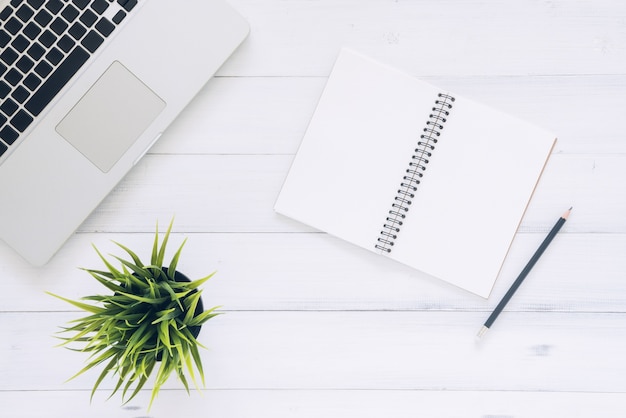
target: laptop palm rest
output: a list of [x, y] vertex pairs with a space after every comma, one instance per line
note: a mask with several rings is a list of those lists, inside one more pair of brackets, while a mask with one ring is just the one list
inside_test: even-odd
[[56, 131], [103, 172], [108, 172], [166, 106], [165, 102], [131, 72], [119, 62], [115, 60], [56, 127]]

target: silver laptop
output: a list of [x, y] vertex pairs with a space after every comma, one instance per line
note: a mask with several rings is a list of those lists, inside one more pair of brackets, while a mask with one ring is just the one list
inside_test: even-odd
[[138, 161], [172, 121], [245, 38], [250, 30], [245, 20], [221, 0], [0, 0], [0, 237], [33, 265], [41, 265], [46, 263], [109, 192]]

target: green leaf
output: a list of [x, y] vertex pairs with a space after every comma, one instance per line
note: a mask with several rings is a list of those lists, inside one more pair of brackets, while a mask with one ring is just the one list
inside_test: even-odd
[[[146, 269], [142, 267], [136, 265], [120, 257], [114, 256], [114, 258], [115, 258], [119, 261], [125, 266], [129, 268], [140, 277], [152, 277], [152, 274]], [[141, 282], [144, 287], [145, 285], [144, 281], [139, 281]]]
[[140, 268], [144, 267], [142, 262], [138, 256], [135, 253], [125, 246], [117, 242], [113, 241], [113, 242], [129, 254], [133, 260], [136, 266], [140, 267]]
[[201, 295], [200, 292], [196, 292], [196, 293], [189, 296], [185, 299], [185, 303], [187, 311], [183, 320], [184, 323], [187, 324], [192, 320], [194, 315]]
[[173, 282], [175, 279], [175, 274], [177, 267], [179, 258], [181, 254], [182, 250], [184, 246], [187, 241], [187, 238], [185, 238], [173, 257], [168, 268], [168, 274]]
[[114, 357], [111, 360], [104, 368], [97, 379], [92, 389], [90, 397], [90, 401], [92, 401], [96, 391], [99, 386], [103, 380], [108, 374], [114, 366], [117, 359], [118, 358]]
[[161, 266], [163, 265], [163, 262], [166, 248], [173, 225], [174, 219], [172, 218], [162, 242], [161, 247], [158, 253], [156, 265]]
[[195, 344], [190, 344], [189, 348], [200, 377], [201, 379], [202, 385], [205, 386], [205, 381], [201, 358], [198, 350], [198, 346]]
[[110, 281], [114, 280], [118, 281], [115, 277], [111, 272], [107, 271], [100, 270], [94, 269], [80, 268], [83, 270], [97, 275], [102, 277], [102, 278]]
[[[99, 356], [90, 362], [82, 369], [77, 373], [68, 379], [68, 381], [72, 380], [79, 376], [85, 372], [100, 364], [112, 356], [116, 354], [115, 349], [110, 349]], [[109, 364], [114, 364], [114, 362], [110, 362]]]
[[187, 394], [190, 394], [189, 387], [187, 380], [182, 370], [183, 369], [178, 369], [177, 372], [179, 378], [186, 390]]
[[[120, 286], [112, 282], [104, 273], [99, 271], [87, 269], [82, 269], [90, 274], [94, 278], [103, 285], [114, 292], [117, 292], [123, 289]], [[114, 275], [109, 274], [111, 279]]]
[[195, 340], [192, 335], [188, 329], [189, 328], [178, 329], [177, 327], [173, 327], [171, 331], [174, 331], [175, 337], [172, 337], [172, 339], [176, 338], [176, 340], [181, 339], [185, 344], [189, 345], [193, 345]]
[[131, 395], [125, 403], [127, 403], [131, 401], [139, 392], [143, 387], [148, 379], [149, 375], [151, 371], [152, 367], [154, 367], [154, 363], [153, 362], [150, 366], [150, 371], [146, 374], [142, 374], [140, 379]]
[[184, 355], [180, 356], [184, 358], [184, 361], [195, 388], [198, 390], [200, 390], [196, 379], [195, 374], [194, 368], [192, 362], [192, 357], [189, 351], [189, 345], [184, 346], [186, 347]]
[[160, 286], [165, 289], [168, 294], [169, 294], [172, 301], [176, 301], [181, 311], [184, 311], [184, 308], [180, 300], [180, 298], [186, 296], [189, 291], [177, 293], [173, 290], [170, 284], [166, 281], [160, 283]]
[[174, 369], [172, 362], [168, 356], [163, 356], [160, 367], [157, 373], [154, 384], [149, 403], [148, 410], [149, 411], [158, 393], [165, 382], [168, 378], [171, 373]]
[[116, 385], [107, 399], [111, 399], [117, 392], [121, 386], [123, 384], [124, 380], [121, 376], [118, 375], [118, 380]]
[[95, 245], [92, 245], [94, 249], [107, 268], [108, 268], [110, 273], [112, 274], [114, 278], [118, 279], [119, 278], [123, 278], [124, 274], [122, 273], [113, 266], [101, 253]]
[[197, 326], [202, 324], [214, 317], [220, 315], [220, 313], [212, 313], [217, 309], [221, 307], [217, 306], [216, 306], [196, 316], [188, 322], [188, 326]]
[[159, 242], [159, 237], [158, 220], [156, 226], [155, 238], [153, 244], [151, 259], [151, 264], [153, 265], [157, 265], [158, 252]]
[[49, 292], [45, 292], [48, 294], [52, 296], [62, 300], [73, 305], [78, 308], [83, 310], [97, 314], [102, 313], [106, 310], [103, 308], [87, 304], [76, 301], [71, 300], [55, 294]]
[[172, 353], [172, 347], [170, 339], [169, 326], [168, 322], [163, 322], [159, 324], [159, 330], [158, 335], [159, 339], [167, 349], [169, 354], [171, 355]]
[[158, 324], [164, 321], [168, 321], [173, 318], [175, 318], [178, 316], [178, 312], [176, 312], [176, 308], [172, 308], [170, 309], [169, 309], [157, 312], [155, 315], [159, 317], [153, 321], [152, 322], [153, 325]]
[[203, 278], [195, 280], [189, 283], [188, 283], [186, 287], [191, 290], [194, 289], [198, 288], [199, 286], [203, 284], [211, 278], [217, 273], [215, 272], [214, 272]]
[[134, 300], [145, 303], [153, 305], [157, 305], [162, 303], [166, 301], [168, 297], [162, 297], [153, 299], [151, 298], [139, 296], [137, 295], [124, 292], [120, 292], [120, 294]]

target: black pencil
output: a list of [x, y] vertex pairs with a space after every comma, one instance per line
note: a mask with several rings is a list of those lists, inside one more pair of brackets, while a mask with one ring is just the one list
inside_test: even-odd
[[567, 219], [572, 209], [571, 206], [558, 220], [522, 271], [502, 299], [488, 318], [479, 332], [477, 337], [482, 337], [492, 325], [525, 278], [559, 231]]

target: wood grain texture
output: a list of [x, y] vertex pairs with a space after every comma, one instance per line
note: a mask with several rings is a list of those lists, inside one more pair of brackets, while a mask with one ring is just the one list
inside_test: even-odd
[[[546, 417], [623, 417], [626, 406], [626, 148], [623, 111], [626, 106], [626, 5], [620, 0], [468, 0], [229, 0], [251, 24], [251, 36], [203, 89], [147, 156], [108, 196], [47, 267], [30, 267], [0, 242], [0, 401], [2, 418], [60, 417], [155, 418], [174, 417], [435, 417], [527, 418]], [[515, 238], [490, 299], [485, 300], [274, 213], [272, 207], [341, 47], [348, 46], [439, 86], [513, 114], [554, 132], [559, 139]], [[176, 216], [172, 245], [189, 238], [180, 266], [191, 278], [218, 271], [204, 287], [205, 306], [221, 305], [224, 314], [209, 322], [200, 335], [208, 388], [188, 396], [175, 379], [169, 381], [151, 411], [146, 411], [150, 392], [144, 391], [127, 406], [100, 390], [91, 405], [88, 397], [96, 372], [65, 384], [65, 380], [84, 365], [84, 355], [55, 347], [54, 332], [81, 313], [44, 293], [50, 291], [76, 299], [101, 290], [79, 267], [100, 267], [92, 243], [106, 253], [120, 254], [111, 240], [122, 242], [147, 257], [156, 220], [164, 226]], [[474, 335], [562, 212], [573, 204], [573, 214], [486, 337], [478, 343]]]
[[[150, 152], [160, 154], [288, 154], [295, 153], [326, 82], [326, 76], [318, 77], [218, 77], [210, 81], [183, 113], [168, 129]], [[625, 134], [621, 128], [622, 111], [626, 106], [626, 95], [615, 93], [626, 91], [626, 75], [582, 75], [450, 76], [419, 76], [423, 80], [472, 99], [498, 108], [543, 127], [555, 133], [559, 137], [554, 153], [602, 154], [626, 152]], [[411, 67], [401, 67], [405, 71], [418, 76]], [[328, 58], [329, 66], [334, 62], [334, 55]]]
[[[388, 259], [380, 257], [333, 237], [318, 233], [202, 234], [177, 234], [171, 237], [172, 250], [186, 237], [188, 241], [179, 266], [189, 277], [198, 278], [216, 270], [216, 274], [204, 287], [204, 298], [209, 306], [220, 305], [226, 311], [486, 311], [493, 309], [544, 237], [543, 233], [518, 234], [510, 251], [490, 299], [485, 300]], [[626, 313], [626, 258], [626, 235], [562, 233], [558, 235], [505, 310], [524, 312], [576, 312]], [[5, 291], [0, 293], [0, 311], [9, 312], [66, 311], [74, 308], [44, 294], [48, 291], [73, 298], [101, 292], [104, 288], [77, 267], [102, 268], [102, 264], [90, 245], [94, 243], [105, 253], [124, 254], [109, 241], [115, 240], [136, 249], [146, 260], [150, 255], [151, 234], [80, 234], [74, 237], [46, 268], [40, 269], [24, 265], [16, 256], [0, 258]]]
[[[231, 312], [213, 319], [203, 327], [199, 339], [209, 349], [202, 351], [207, 389], [277, 389], [444, 390], [586, 392], [625, 392], [626, 362], [615, 362], [626, 349], [623, 333], [626, 329], [626, 313], [561, 313], [533, 312], [504, 314], [481, 341], [476, 341], [475, 336], [485, 317], [483, 313], [461, 312]], [[98, 374], [96, 370], [68, 382], [63, 382], [83, 367], [86, 355], [53, 346], [55, 341], [52, 337], [60, 325], [77, 317], [75, 313], [3, 313], [0, 329], [3, 334], [13, 336], [0, 342], [0, 364], [3, 374], [0, 390], [88, 390]], [[112, 388], [115, 382], [106, 378], [102, 383], [103, 393]], [[170, 379], [165, 387], [172, 389], [183, 387], [174, 379]]]
[[[156, 218], [167, 220], [176, 214], [178, 230], [185, 232], [303, 232], [311, 229], [275, 213], [273, 207], [293, 157], [289, 155], [178, 155], [149, 155], [140, 162], [80, 228], [79, 232], [148, 232], [153, 230]], [[621, 181], [626, 177], [626, 154], [552, 154], [521, 225], [521, 231], [548, 231], [560, 214], [571, 205], [577, 208], [562, 231], [581, 232], [626, 233], [626, 217], [621, 216], [626, 206], [626, 189]]]
[[492, 0], [450, 1], [409, 0], [405, 1], [365, 0], [314, 1], [304, 0], [280, 1], [232, 0], [232, 4], [251, 22], [251, 35], [244, 45], [218, 74], [225, 75], [250, 76], [285, 76], [304, 75], [327, 76], [340, 45], [350, 46], [397, 66], [412, 66], [419, 75], [435, 75], [623, 74], [626, 52], [622, 41], [626, 33], [624, 5], [615, 0], [553, 1], [531, 1], [517, 0], [504, 3]]
[[382, 416], [392, 416], [398, 418], [412, 418], [423, 415], [433, 418], [454, 418], [472, 416], [487, 418], [519, 418], [584, 417], [601, 416], [607, 418], [621, 418], [626, 402], [622, 395], [615, 393], [547, 393], [543, 392], [418, 390], [206, 390], [201, 395], [194, 393], [189, 397], [177, 390], [163, 390], [150, 413], [146, 409], [148, 394], [143, 392], [130, 404], [123, 406], [114, 400], [105, 401], [97, 397], [93, 404], [89, 405], [86, 391], [0, 392], [0, 401], [12, 418], [29, 418], [54, 414], [72, 405], [72, 414], [59, 416], [102, 418], [118, 417], [123, 418], [169, 418], [176, 416], [195, 418], [230, 416], [241, 418], [256, 418], [260, 416], [269, 416], [275, 418], [308, 418], [356, 416], [366, 418], [378, 418]]

